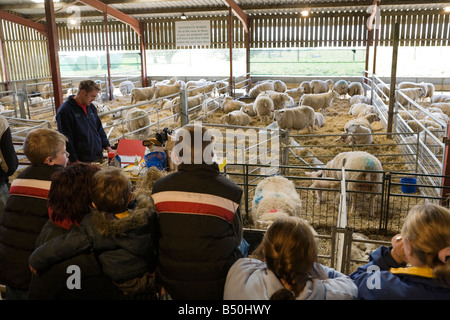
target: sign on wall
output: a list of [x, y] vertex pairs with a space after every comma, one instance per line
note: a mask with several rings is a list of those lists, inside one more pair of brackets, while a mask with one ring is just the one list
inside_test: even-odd
[[211, 31], [210, 24], [210, 20], [202, 20], [198, 21], [175, 21], [176, 42], [176, 46], [210, 46]]

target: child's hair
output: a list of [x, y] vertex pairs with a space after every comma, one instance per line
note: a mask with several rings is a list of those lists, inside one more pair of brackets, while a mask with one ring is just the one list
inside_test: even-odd
[[127, 176], [118, 168], [106, 168], [96, 173], [93, 179], [92, 200], [95, 206], [98, 210], [110, 213], [117, 213], [126, 212], [131, 192], [131, 182]]
[[274, 293], [271, 298], [276, 299], [282, 298], [283, 299], [297, 297], [303, 290], [307, 280], [314, 278], [326, 279], [325, 273], [316, 267], [318, 251], [317, 241], [308, 222], [298, 217], [281, 217], [274, 221], [265, 234], [261, 243], [255, 251], [256, 255], [265, 259], [268, 269], [272, 271], [280, 280], [284, 280], [291, 288], [290, 292], [286, 289], [282, 289]]
[[[176, 131], [174, 149], [174, 151], [180, 150], [178, 156], [183, 163], [188, 164], [200, 164], [204, 163], [211, 164], [213, 158], [214, 136], [210, 134], [211, 132], [205, 127], [198, 124], [190, 124], [184, 126]], [[185, 154], [186, 152], [190, 154]], [[198, 147], [201, 146], [201, 149]]]
[[52, 182], [48, 197], [48, 205], [51, 210], [51, 220], [61, 222], [67, 219], [75, 223], [80, 223], [84, 216], [90, 212], [92, 202], [91, 193], [93, 177], [101, 168], [96, 165], [81, 162], [67, 167], [54, 173], [51, 180]]
[[83, 80], [79, 82], [78, 92], [82, 91], [80, 90], [85, 90], [87, 93], [95, 90], [98, 91], [102, 90], [101, 89], [100, 87], [95, 81], [91, 80]]
[[31, 130], [27, 135], [23, 145], [23, 149], [24, 153], [28, 159], [32, 164], [38, 164], [45, 163], [47, 157], [55, 158], [62, 147], [63, 148], [68, 140], [64, 135], [57, 131], [53, 129], [41, 128]]
[[415, 254], [420, 261], [433, 269], [433, 272], [436, 279], [445, 286], [450, 287], [450, 258], [443, 261], [440, 260], [439, 253], [442, 250], [450, 250], [450, 210], [444, 207], [434, 204], [423, 204], [414, 206], [407, 215], [401, 232], [403, 237], [409, 241]]

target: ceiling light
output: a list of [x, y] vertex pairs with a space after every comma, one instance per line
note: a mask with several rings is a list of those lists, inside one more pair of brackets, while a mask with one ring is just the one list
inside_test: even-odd
[[181, 18], [182, 19], [184, 20], [187, 19], [187, 18], [184, 13], [182, 13]]
[[305, 17], [309, 16], [309, 10], [302, 10], [300, 14], [301, 14], [301, 16]]

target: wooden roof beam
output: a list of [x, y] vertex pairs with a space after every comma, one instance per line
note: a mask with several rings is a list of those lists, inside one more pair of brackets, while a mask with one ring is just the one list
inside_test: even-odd
[[112, 16], [117, 19], [131, 26], [136, 33], [140, 36], [142, 35], [141, 33], [141, 29], [139, 23], [139, 21], [128, 15], [102, 2], [97, 0], [81, 0], [78, 2], [81, 2], [98, 10], [102, 12]]
[[31, 28], [35, 29], [36, 30], [45, 37], [47, 37], [47, 34], [46, 25], [39, 23], [33, 21], [16, 15], [5, 12], [0, 10], [0, 19], [6, 20], [15, 23]]
[[249, 24], [247, 15], [245, 13], [235, 2], [234, 0], [224, 0], [225, 4], [230, 8], [235, 15], [237, 15], [243, 24], [246, 33], [250, 32], [249, 31], [249, 29], [248, 24]]

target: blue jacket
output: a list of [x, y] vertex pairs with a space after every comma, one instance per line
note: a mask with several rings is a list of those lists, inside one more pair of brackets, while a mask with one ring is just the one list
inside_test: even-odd
[[92, 104], [86, 107], [86, 114], [73, 98], [75, 96], [70, 96], [60, 107], [57, 112], [56, 117], [57, 127], [58, 131], [65, 135], [69, 140], [66, 146], [66, 150], [70, 153], [68, 161], [73, 162], [77, 160], [84, 162], [92, 162], [103, 156], [103, 149], [106, 149], [110, 145], [104, 130], [100, 119], [98, 116], [96, 107]]
[[350, 276], [358, 287], [358, 299], [371, 300], [414, 300], [418, 299], [425, 300], [450, 300], [450, 288], [446, 288], [439, 284], [436, 280], [431, 277], [412, 272], [415, 269], [424, 269], [421, 271], [432, 271], [428, 268], [404, 268], [393, 259], [390, 253], [390, 248], [385, 247], [381, 247], [371, 253], [369, 263], [360, 267], [353, 273]]

